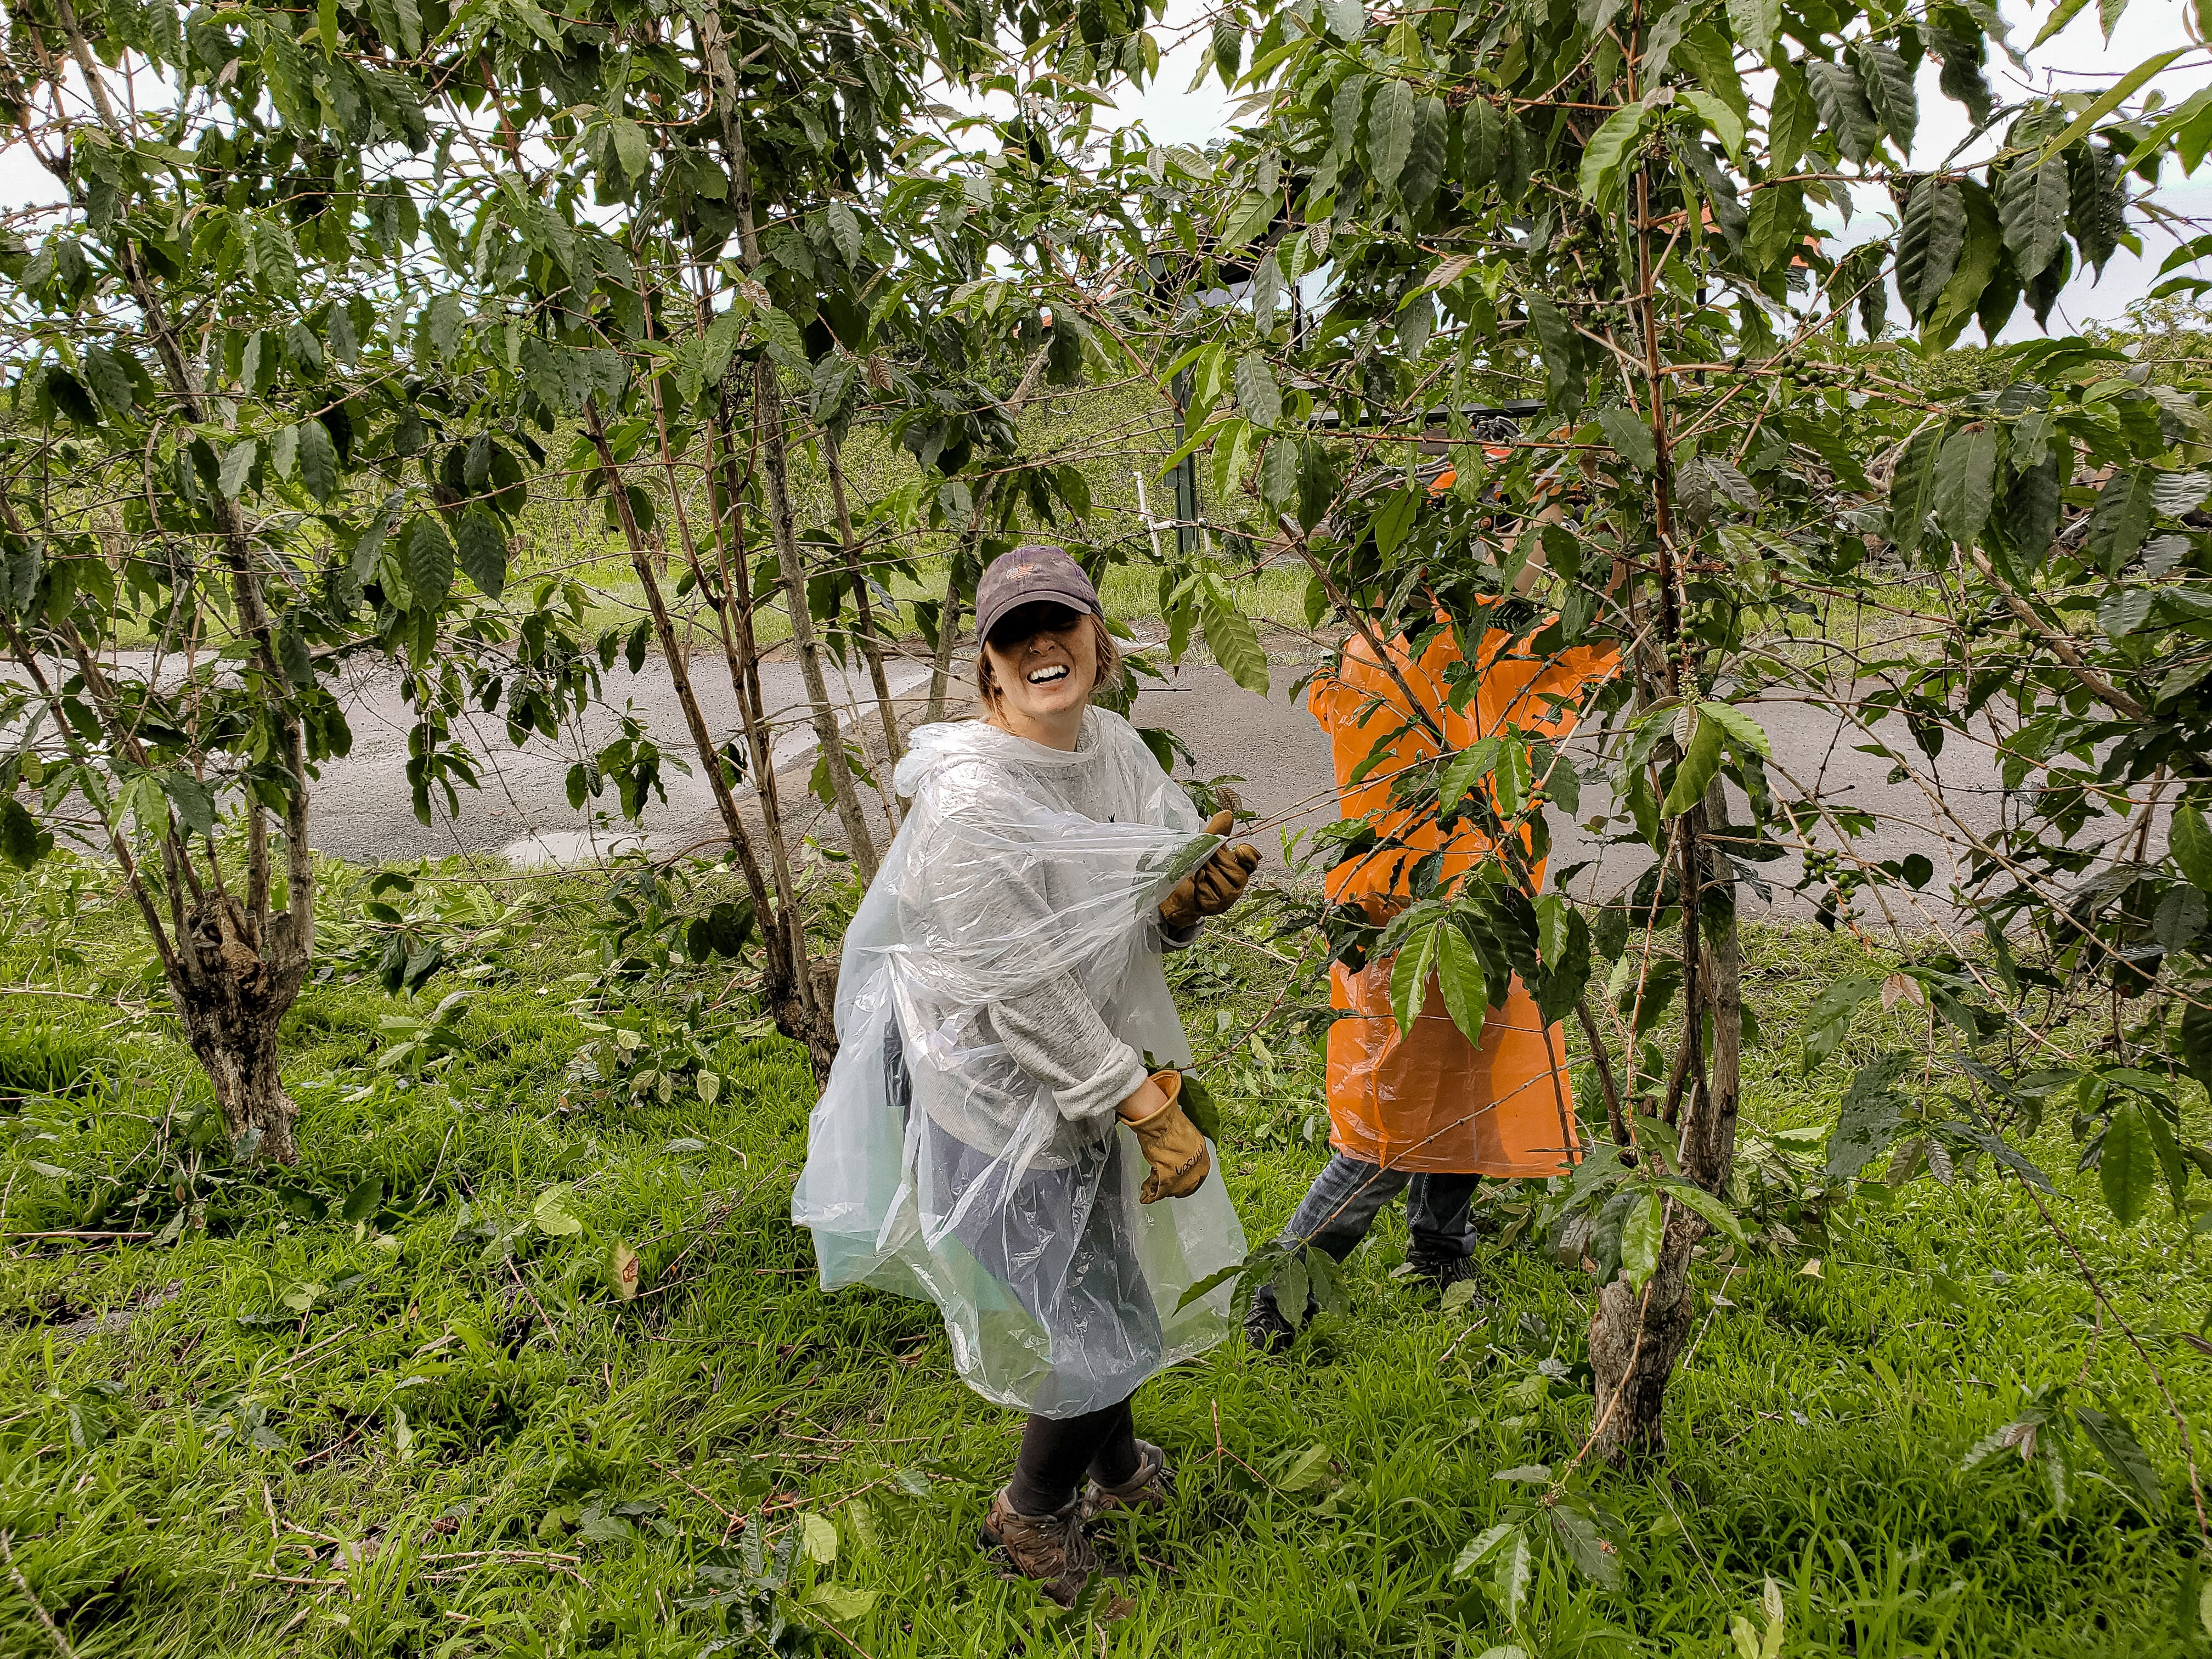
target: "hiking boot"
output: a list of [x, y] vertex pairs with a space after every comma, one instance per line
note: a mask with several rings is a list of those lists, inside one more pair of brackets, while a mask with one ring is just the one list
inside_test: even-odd
[[1271, 1297], [1255, 1297], [1245, 1318], [1244, 1326], [1247, 1342], [1256, 1352], [1266, 1356], [1277, 1356], [1287, 1351], [1295, 1340], [1296, 1334]]
[[978, 1536], [984, 1550], [1002, 1552], [1016, 1575], [1036, 1582], [1045, 1595], [1063, 1608], [1073, 1604], [1089, 1577], [1103, 1565], [1083, 1531], [1085, 1504], [1080, 1493], [1048, 1516], [1025, 1516], [1013, 1508], [1008, 1489], [1002, 1487], [995, 1495]]
[[[1409, 1249], [1406, 1264], [1413, 1277], [1418, 1278], [1441, 1294], [1454, 1285], [1475, 1279], [1478, 1270], [1470, 1258], [1449, 1250], [1429, 1248], [1418, 1242]], [[1489, 1306], [1488, 1299], [1477, 1295], [1468, 1305]]]
[[1082, 1500], [1084, 1521], [1089, 1524], [1116, 1509], [1154, 1516], [1164, 1513], [1175, 1492], [1174, 1474], [1161, 1448], [1139, 1438], [1136, 1443], [1140, 1464], [1128, 1480], [1110, 1486], [1094, 1480], [1088, 1482]]

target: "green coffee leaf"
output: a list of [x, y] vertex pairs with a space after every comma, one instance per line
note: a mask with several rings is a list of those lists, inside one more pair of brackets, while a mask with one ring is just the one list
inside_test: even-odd
[[1771, 104], [1772, 115], [1768, 132], [1768, 173], [1775, 176], [1791, 172], [1812, 140], [1819, 125], [1819, 113], [1803, 65], [1790, 62], [1777, 70]]
[[2052, 153], [2036, 163], [2032, 157], [2015, 163], [2000, 174], [1996, 182], [1996, 199], [2004, 241], [2012, 254], [2015, 269], [2028, 279], [2039, 274], [2053, 260], [2063, 240], [2069, 199], [2067, 165], [2063, 155]]
[[1273, 370], [1263, 353], [1253, 351], [1243, 354], [1237, 361], [1233, 374], [1237, 404], [1253, 426], [1271, 431], [1280, 421], [1282, 399]]
[[1640, 1290], [1657, 1267], [1664, 1235], [1664, 1204], [1659, 1194], [1654, 1191], [1632, 1206], [1622, 1226], [1620, 1237], [1620, 1262], [1622, 1272], [1633, 1289]]
[[418, 609], [434, 610], [441, 605], [450, 592], [455, 572], [455, 552], [435, 514], [418, 514], [410, 525], [404, 545], [404, 574]]
[[[1340, 155], [1349, 159], [1353, 154], [1358, 139], [1370, 81], [1364, 74], [1352, 74], [1339, 84], [1331, 103], [1331, 132], [1334, 148]], [[1343, 0], [1346, 3], [1358, 10], [1361, 0]]]
[[339, 483], [338, 458], [329, 432], [320, 420], [310, 419], [296, 427], [296, 463], [302, 484], [318, 502], [327, 503], [337, 495]]
[[1497, 764], [1500, 749], [1499, 739], [1494, 736], [1482, 738], [1455, 756], [1443, 772], [1438, 792], [1439, 812], [1448, 812], [1459, 804]]
[[53, 850], [53, 837], [11, 793], [0, 793], [0, 855], [18, 870], [27, 871]]
[[1461, 927], [1448, 921], [1438, 929], [1435, 962], [1443, 1002], [1455, 1024], [1470, 1043], [1480, 1048], [1487, 1006], [1483, 967]]
[[1832, 133], [1844, 156], [1862, 164], [1870, 160], [1878, 142], [1878, 123], [1857, 75], [1848, 64], [1814, 58], [1806, 62], [1805, 68], [1813, 97], [1823, 122]]
[[1640, 103], [1623, 106], [1608, 115], [1583, 149], [1578, 179], [1579, 188], [1586, 198], [1604, 205], [1618, 196], [1622, 175], [1630, 151], [1639, 137], [1649, 111]]
[[2154, 519], [2156, 473], [2148, 467], [2124, 467], [2117, 471], [2103, 487], [2092, 512], [2087, 539], [2089, 549], [2099, 556], [2108, 573], [2117, 574], [2141, 545]]
[[799, 1516], [802, 1549], [807, 1557], [820, 1565], [834, 1565], [838, 1554], [838, 1535], [835, 1524], [826, 1516], [809, 1511]]
[[1215, 64], [1225, 89], [1234, 88], [1242, 61], [1243, 32], [1233, 19], [1224, 17], [1215, 21], [1211, 33], [1211, 43]]
[[1632, 411], [1613, 406], [1599, 411], [1597, 419], [1614, 450], [1640, 471], [1651, 473], [1656, 467], [1656, 447], [1650, 427]]
[[489, 598], [498, 599], [504, 589], [507, 556], [506, 537], [496, 517], [480, 502], [471, 506], [461, 515], [456, 532], [459, 566], [475, 586]]
[[2142, 1121], [2142, 1109], [2130, 1102], [2114, 1109], [2102, 1141], [2098, 1164], [2100, 1185], [2110, 1209], [2124, 1228], [2133, 1225], [2142, 1214], [2156, 1185], [2158, 1165], [2150, 1131]]
[[1420, 100], [1415, 114], [1411, 147], [1397, 180], [1404, 201], [1416, 210], [1425, 207], [1433, 196], [1445, 170], [1449, 120], [1449, 110], [1442, 99], [1432, 96]]
[[1899, 230], [1895, 276], [1899, 295], [1911, 317], [1923, 317], [1932, 307], [1953, 273], [1966, 238], [1967, 219], [1963, 196], [1951, 181], [1930, 177], [1923, 179], [1912, 188]]
[[102, 346], [94, 345], [85, 349], [81, 362], [84, 380], [100, 404], [114, 415], [128, 415], [135, 402], [135, 389], [132, 379], [122, 359]]
[[1894, 140], [1899, 155], [1910, 159], [1917, 129], [1917, 108], [1913, 72], [1895, 48], [1883, 42], [1869, 40], [1861, 42], [1853, 56], [1861, 85], [1883, 130]]
[[1945, 441], [1942, 424], [1931, 422], [1920, 428], [1907, 442], [1894, 469], [1890, 499], [1890, 533], [1900, 556], [1910, 562], [1917, 554], [1924, 536], [1926, 521], [1934, 507], [1936, 470]]
[[808, 1593], [805, 1599], [808, 1605], [821, 1608], [830, 1619], [841, 1624], [853, 1623], [863, 1617], [872, 1609], [878, 1597], [878, 1590], [847, 1588], [832, 1583], [817, 1583]]
[[1698, 714], [1685, 753], [1676, 768], [1674, 781], [1661, 807], [1662, 817], [1671, 818], [1680, 816], [1700, 803], [1720, 769], [1726, 729], [1721, 721]]
[[2056, 536], [2062, 502], [2057, 458], [2051, 455], [2039, 465], [2015, 473], [2000, 513], [2005, 532], [2030, 570], [2039, 565]]
[[1528, 748], [1510, 729], [1500, 738], [1498, 762], [1491, 775], [1499, 817], [1510, 819], [1520, 813], [1531, 792], [1532, 769]]
[[1387, 188], [1396, 181], [1411, 150], [1417, 98], [1409, 82], [1394, 78], [1382, 82], [1376, 89], [1368, 112], [1366, 130], [1370, 171], [1378, 185]]
[[1409, 484], [1396, 491], [1371, 522], [1376, 552], [1386, 559], [1400, 546], [1417, 520], [1425, 493], [1418, 484]]
[[223, 495], [234, 501], [241, 495], [246, 486], [249, 476], [260, 453], [257, 440], [249, 437], [237, 441], [223, 455], [218, 472], [218, 487]]
[[1710, 701], [1700, 702], [1698, 706], [1701, 717], [1718, 724], [1729, 738], [1741, 748], [1755, 753], [1763, 757], [1771, 757], [1772, 753], [1770, 739], [1758, 722], [1748, 714], [1731, 705]]
[[1692, 1210], [1715, 1229], [1741, 1246], [1748, 1247], [1748, 1237], [1739, 1218], [1717, 1198], [1686, 1181], [1669, 1179], [1664, 1182], [1666, 1191], [1675, 1200]]
[[1271, 681], [1267, 658], [1251, 623], [1209, 583], [1201, 589], [1199, 608], [1207, 647], [1221, 666], [1238, 685], [1265, 696], [1269, 692]]
[[2205, 823], [2205, 814], [2197, 807], [2185, 804], [2174, 808], [2174, 819], [2166, 833], [2166, 848], [2174, 855], [2174, 867], [2179, 867], [2194, 890], [2212, 895], [2212, 823]]
[[2191, 1076], [2212, 1091], [2212, 991], [2200, 985], [2191, 988], [2191, 1000], [2184, 1006], [2179, 1024], [2179, 1046], [2185, 1064]]
[[1401, 1037], [1410, 1037], [1416, 1020], [1425, 1001], [1425, 985], [1434, 964], [1438, 945], [1438, 926], [1431, 926], [1402, 944], [1393, 966], [1390, 985], [1391, 1000]]
[[1984, 425], [1954, 434], [1946, 441], [1935, 468], [1933, 505], [1940, 527], [1952, 541], [1964, 547], [1973, 544], [1987, 520], [1994, 490], [1997, 436], [1992, 427]]
[[1258, 477], [1259, 489], [1262, 501], [1272, 511], [1279, 511], [1295, 502], [1297, 497], [1300, 447], [1296, 440], [1278, 437], [1268, 444], [1262, 455]]
[[1767, 56], [1779, 31], [1781, 18], [1780, 0], [1729, 0], [1725, 9], [1736, 43], [1762, 58]]
[[2140, 1500], [2148, 1513], [2156, 1514], [2165, 1507], [2163, 1489], [2155, 1470], [2128, 1421], [2116, 1412], [2110, 1413], [2084, 1406], [2073, 1407], [2075, 1421], [2109, 1467], [2119, 1476], [2125, 1489]]
[[532, 1205], [532, 1221], [545, 1234], [556, 1237], [574, 1235], [581, 1231], [583, 1224], [568, 1211], [569, 1187], [563, 1183], [550, 1187], [538, 1194]]
[[1827, 1146], [1826, 1178], [1832, 1185], [1855, 1178], [1873, 1161], [1887, 1150], [1902, 1125], [1906, 1103], [1893, 1087], [1910, 1065], [1910, 1056], [1887, 1053], [1858, 1070], [1846, 1092]]
[[864, 231], [860, 217], [848, 203], [833, 200], [825, 211], [825, 222], [832, 240], [848, 265], [857, 265], [860, 259], [864, 244]]

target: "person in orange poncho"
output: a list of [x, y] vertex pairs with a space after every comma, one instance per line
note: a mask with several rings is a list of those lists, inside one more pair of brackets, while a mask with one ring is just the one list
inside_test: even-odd
[[[1393, 957], [1332, 968], [1332, 1006], [1351, 1015], [1332, 1024], [1327, 1047], [1326, 1082], [1334, 1154], [1285, 1230], [1284, 1238], [1308, 1241], [1341, 1261], [1366, 1234], [1381, 1209], [1401, 1189], [1407, 1192], [1408, 1266], [1440, 1290], [1471, 1274], [1471, 1203], [1481, 1176], [1547, 1177], [1574, 1162], [1577, 1149], [1561, 1028], [1545, 1029], [1533, 1000], [1516, 975], [1504, 1006], [1488, 1009], [1479, 1048], [1451, 1020], [1433, 975], [1410, 1036], [1399, 1033], [1389, 995]], [[1466, 747], [1507, 724], [1558, 742], [1573, 729], [1571, 709], [1585, 686], [1611, 666], [1612, 648], [1576, 647], [1539, 660], [1501, 629], [1486, 630], [1479, 647], [1480, 689], [1464, 714], [1448, 707], [1445, 671], [1462, 659], [1452, 631], [1439, 632], [1415, 662], [1403, 637], [1389, 645], [1399, 675], [1454, 750]], [[1409, 720], [1406, 690], [1382, 669], [1365, 638], [1353, 638], [1338, 673], [1317, 676], [1309, 690], [1308, 708], [1331, 736], [1343, 816], [1358, 817], [1387, 806], [1393, 775], [1439, 751], [1426, 731]], [[1328, 874], [1324, 890], [1332, 903], [1358, 902], [1378, 923], [1408, 899], [1406, 872], [1424, 853], [1444, 849], [1440, 880], [1449, 886], [1491, 851], [1491, 841], [1465, 825], [1446, 836], [1433, 820], [1409, 829], [1410, 811], [1376, 819], [1381, 836], [1397, 844], [1348, 860]], [[1293, 1336], [1269, 1288], [1256, 1294], [1246, 1328], [1254, 1346], [1273, 1352]], [[1379, 739], [1405, 726], [1357, 786], [1350, 781]]]

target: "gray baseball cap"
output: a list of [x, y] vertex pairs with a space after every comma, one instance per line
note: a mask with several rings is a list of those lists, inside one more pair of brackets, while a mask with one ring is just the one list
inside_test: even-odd
[[1062, 548], [1047, 544], [1025, 544], [1013, 549], [993, 560], [978, 581], [975, 602], [976, 629], [979, 640], [988, 639], [994, 627], [1012, 611], [1027, 604], [1047, 602], [1064, 605], [1072, 611], [1103, 616], [1103, 606], [1092, 584], [1078, 562]]

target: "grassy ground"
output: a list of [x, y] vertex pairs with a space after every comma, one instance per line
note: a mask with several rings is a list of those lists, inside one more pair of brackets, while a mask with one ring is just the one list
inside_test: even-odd
[[[1352, 1261], [1351, 1316], [1324, 1316], [1285, 1361], [1228, 1344], [1144, 1388], [1137, 1416], [1182, 1472], [1174, 1514], [1126, 1535], [1133, 1611], [1098, 1633], [1072, 1625], [977, 1554], [973, 1531], [1012, 1456], [1017, 1421], [957, 1384], [932, 1309], [867, 1291], [822, 1296], [786, 1211], [813, 1093], [804, 1061], [711, 979], [607, 982], [593, 893], [574, 878], [518, 883], [484, 907], [464, 872], [450, 890], [478, 970], [395, 1006], [343, 958], [290, 1017], [288, 1078], [303, 1109], [305, 1158], [287, 1197], [190, 1149], [202, 1085], [161, 1018], [132, 1002], [143, 966], [103, 887], [46, 881], [0, 887], [2, 979], [79, 989], [90, 1001], [9, 994], [0, 1030], [0, 1123], [10, 1133], [0, 1225], [0, 1522], [25, 1580], [78, 1656], [705, 1655], [742, 1632], [748, 1605], [789, 1620], [825, 1652], [869, 1655], [1718, 1655], [1775, 1580], [1789, 1655], [2166, 1655], [2203, 1650], [2184, 1563], [2195, 1532], [2173, 1432], [2148, 1380], [2015, 1185], [1923, 1183], [1837, 1223], [1813, 1277], [1798, 1257], [1700, 1270], [1708, 1321], [1668, 1399], [1674, 1455], [1666, 1478], [1604, 1480], [1626, 1571], [1616, 1591], [1541, 1553], [1522, 1628], [1450, 1567], [1513, 1492], [1497, 1470], [1571, 1456], [1590, 1419], [1579, 1358], [1589, 1287], [1522, 1243], [1480, 1252], [1486, 1310], [1447, 1312], [1391, 1274], [1405, 1241], [1395, 1217]], [[1266, 905], [1176, 963], [1185, 1018], [1228, 1109], [1227, 1176], [1253, 1238], [1281, 1224], [1317, 1167], [1318, 1060], [1278, 1026], [1255, 1052], [1242, 1038], [1270, 1004], [1319, 1001], [1322, 988], [1270, 958]], [[1960, 1457], [2038, 1386], [2081, 1376], [2112, 1389], [2165, 1476], [2155, 1517], [2085, 1474], [2065, 1514], [2014, 1458], [1965, 1474]], [[2100, 1206], [2063, 1201], [2058, 1218], [2200, 1422], [2210, 1399], [2203, 1360], [2161, 1334], [2196, 1323], [2209, 1279], [2171, 1223], [2118, 1232]], [[1768, 1030], [1782, 1030], [1855, 948], [1808, 932], [1753, 935], [1752, 994]], [[1810, 1084], [1779, 1054], [1754, 1053], [1747, 1116], [1773, 1127], [1823, 1121], [1869, 1026]], [[684, 1084], [621, 1105], [569, 1072], [611, 1014]], [[445, 992], [474, 983], [442, 1060], [383, 1065]], [[76, 1227], [97, 1171], [118, 1177], [101, 1227], [167, 1236], [106, 1246], [27, 1235]], [[0, 1654], [58, 1652], [19, 1589], [0, 1583]], [[782, 1597], [755, 1601], [744, 1542], [802, 1543]], [[641, 1257], [642, 1295], [625, 1306], [609, 1289], [617, 1245]], [[71, 1322], [145, 1303], [125, 1331], [70, 1340]], [[2054, 1174], [2073, 1164], [2061, 1129], [2038, 1157]], [[197, 1174], [202, 1212], [179, 1211], [178, 1182]], [[356, 913], [343, 896], [331, 908], [340, 951]]]

